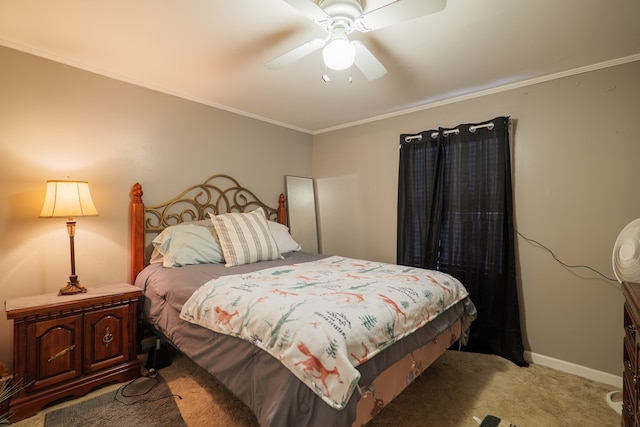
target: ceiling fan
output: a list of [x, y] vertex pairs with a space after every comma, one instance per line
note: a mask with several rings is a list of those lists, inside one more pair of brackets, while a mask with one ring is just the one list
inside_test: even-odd
[[[355, 65], [368, 80], [376, 80], [387, 73], [386, 69], [364, 44], [357, 40], [349, 40], [348, 36], [354, 31], [368, 32], [400, 22], [440, 11], [446, 6], [446, 0], [398, 0], [364, 14], [364, 0], [283, 0], [307, 16], [324, 29], [328, 33], [325, 38], [314, 39], [266, 63], [266, 67], [270, 69], [280, 69], [324, 47], [323, 57], [326, 67], [336, 70], [343, 70]], [[328, 80], [326, 73], [323, 79]]]

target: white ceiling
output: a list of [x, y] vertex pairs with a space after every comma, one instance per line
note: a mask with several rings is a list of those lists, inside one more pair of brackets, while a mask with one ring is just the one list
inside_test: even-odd
[[[640, 0], [449, 0], [444, 11], [366, 33], [354, 33], [351, 38], [361, 40], [389, 70], [381, 79], [368, 82], [356, 68], [352, 71], [353, 83], [348, 83], [350, 71], [332, 71], [330, 84], [321, 80], [324, 69], [320, 50], [281, 70], [269, 70], [263, 64], [313, 38], [325, 36], [323, 30], [304, 15], [282, 0], [1, 0], [0, 5], [0, 44], [94, 72], [313, 134], [473, 94], [622, 63], [640, 60]], [[367, 0], [364, 12], [389, 4], [392, 0]]]

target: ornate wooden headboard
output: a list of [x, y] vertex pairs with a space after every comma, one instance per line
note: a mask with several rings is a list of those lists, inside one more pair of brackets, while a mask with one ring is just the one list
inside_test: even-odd
[[268, 219], [285, 224], [287, 218], [284, 194], [280, 194], [277, 208], [272, 208], [258, 199], [253, 192], [243, 187], [232, 177], [222, 174], [210, 176], [204, 183], [191, 186], [173, 198], [163, 203], [151, 206], [145, 206], [142, 199], [143, 193], [142, 187], [138, 182], [132, 186], [130, 194], [131, 284], [145, 266], [146, 257], [146, 234], [159, 234], [164, 228], [184, 222], [207, 219], [209, 213], [218, 214], [232, 212], [247, 212], [260, 207], [264, 209]]

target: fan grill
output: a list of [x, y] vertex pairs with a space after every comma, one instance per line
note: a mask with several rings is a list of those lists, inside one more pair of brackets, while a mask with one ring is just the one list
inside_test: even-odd
[[620, 233], [614, 245], [612, 257], [612, 264], [614, 273], [619, 282], [627, 282], [640, 283], [640, 217], [627, 225]]

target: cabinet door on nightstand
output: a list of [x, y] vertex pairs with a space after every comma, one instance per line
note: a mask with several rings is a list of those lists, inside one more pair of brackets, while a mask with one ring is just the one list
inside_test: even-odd
[[75, 315], [57, 319], [37, 321], [27, 326], [27, 382], [35, 381], [28, 390], [32, 391], [74, 378], [82, 374], [82, 350], [81, 345], [82, 315]]
[[129, 336], [129, 306], [125, 305], [85, 313], [85, 368], [86, 372], [90, 372], [108, 367], [129, 360], [130, 337]]

